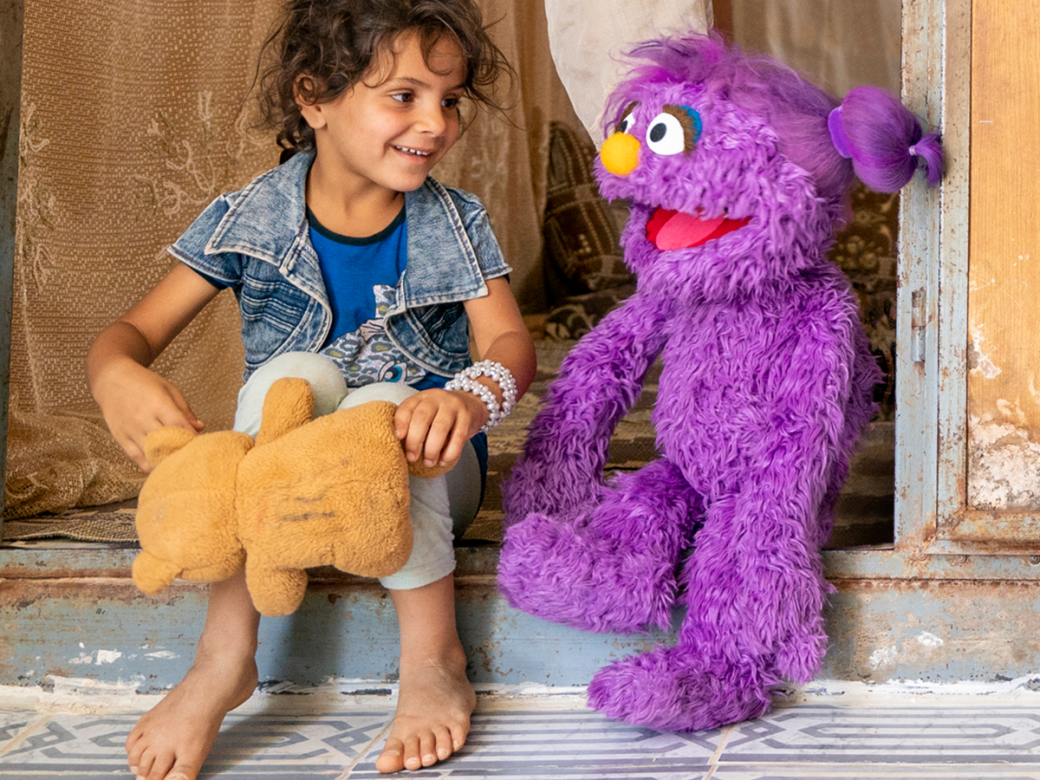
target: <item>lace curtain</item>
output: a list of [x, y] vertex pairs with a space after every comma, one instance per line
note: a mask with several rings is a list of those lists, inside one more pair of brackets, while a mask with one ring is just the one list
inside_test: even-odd
[[[252, 94], [256, 57], [280, 3], [275, 0], [30, 0], [26, 1], [21, 140], [12, 337], [11, 394], [4, 515], [9, 519], [135, 497], [143, 477], [110, 437], [85, 383], [85, 356], [93, 337], [166, 274], [174, 261], [164, 250], [216, 195], [239, 187], [278, 162], [272, 134], [255, 130], [258, 119]], [[481, 113], [435, 173], [441, 180], [475, 192], [484, 200], [513, 271], [511, 282], [524, 310], [539, 311], [546, 301], [540, 262], [549, 121], [555, 119], [578, 124], [549, 59], [545, 15], [541, 4], [518, 0], [483, 0], [493, 35], [520, 73], [519, 101], [504, 119]], [[225, 291], [166, 350], [154, 367], [178, 386], [210, 431], [230, 426], [243, 363], [235, 298]]]

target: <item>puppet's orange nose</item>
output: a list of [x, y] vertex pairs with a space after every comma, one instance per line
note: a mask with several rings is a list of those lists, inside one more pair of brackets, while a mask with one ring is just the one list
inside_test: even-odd
[[604, 166], [611, 173], [623, 176], [628, 174], [637, 167], [640, 142], [630, 134], [618, 132], [610, 136], [604, 143], [599, 154]]

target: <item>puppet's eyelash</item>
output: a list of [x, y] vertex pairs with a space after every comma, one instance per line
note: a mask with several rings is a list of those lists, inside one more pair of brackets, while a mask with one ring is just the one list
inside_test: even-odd
[[635, 108], [639, 104], [636, 102], [632, 102], [626, 106], [616, 127], [616, 132], [627, 133], [631, 129], [633, 121], [631, 116]]
[[684, 130], [684, 150], [687, 154], [694, 149], [703, 132], [703, 122], [699, 113], [693, 108], [683, 105], [664, 105], [663, 111], [679, 120]]

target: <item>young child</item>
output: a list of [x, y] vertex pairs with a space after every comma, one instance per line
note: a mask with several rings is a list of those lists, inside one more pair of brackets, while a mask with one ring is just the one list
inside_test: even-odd
[[[88, 356], [89, 385], [115, 438], [144, 470], [144, 436], [161, 425], [203, 428], [178, 390], [147, 367], [223, 287], [232, 287], [240, 304], [246, 367], [234, 428], [255, 435], [266, 390], [280, 376], [306, 377], [315, 389], [317, 414], [377, 397], [399, 403], [394, 425], [410, 462], [457, 463], [444, 478], [410, 480], [414, 552], [402, 571], [381, 581], [390, 591], [400, 625], [400, 693], [394, 724], [376, 766], [384, 773], [430, 766], [463, 746], [475, 700], [454, 618], [452, 531], [476, 515], [486, 461], [484, 429], [498, 422], [529, 385], [534, 373], [534, 349], [504, 275], [509, 273], [482, 206], [473, 195], [437, 184], [428, 174], [459, 137], [461, 98], [494, 105], [487, 90], [507, 63], [487, 35], [474, 0], [291, 0], [278, 34], [267, 43], [278, 49], [279, 63], [265, 77], [266, 107], [279, 126], [279, 143], [293, 156], [240, 191], [217, 198], [169, 250], [180, 262], [144, 299], [99, 335]], [[146, 780], [195, 780], [227, 712], [248, 699], [258, 682], [255, 654], [259, 619], [240, 574], [211, 586], [206, 623], [189, 674], [133, 728], [127, 742], [130, 769]], [[470, 362], [470, 336], [481, 363]]]

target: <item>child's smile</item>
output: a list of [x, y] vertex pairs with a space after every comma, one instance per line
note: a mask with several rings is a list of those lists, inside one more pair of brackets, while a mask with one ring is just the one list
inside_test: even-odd
[[407, 32], [395, 41], [393, 52], [384, 52], [369, 74], [336, 100], [300, 108], [316, 134], [317, 157], [312, 169], [308, 200], [312, 194], [342, 202], [370, 196], [392, 195], [419, 188], [432, 168], [456, 142], [460, 132], [458, 104], [465, 90], [466, 66], [456, 43], [448, 38], [441, 38], [424, 59], [418, 36]]

